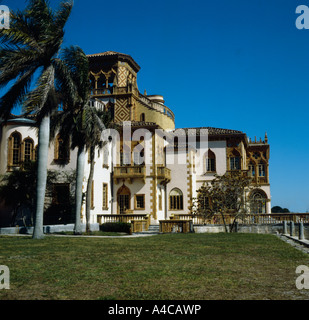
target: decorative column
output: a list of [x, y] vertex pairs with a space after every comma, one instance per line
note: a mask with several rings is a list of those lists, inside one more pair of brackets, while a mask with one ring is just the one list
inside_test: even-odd
[[303, 223], [302, 220], [299, 224], [299, 240], [303, 240], [304, 238], [304, 230]]
[[294, 232], [294, 222], [292, 221], [290, 221], [290, 236], [293, 236]]
[[271, 214], [271, 201], [272, 200], [268, 199], [266, 201], [266, 212], [267, 214]]
[[283, 233], [284, 235], [287, 234], [287, 221], [285, 221], [287, 220], [283, 221]]

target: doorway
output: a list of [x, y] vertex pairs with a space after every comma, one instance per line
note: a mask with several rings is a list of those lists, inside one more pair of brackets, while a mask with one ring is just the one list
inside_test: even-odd
[[131, 194], [129, 188], [124, 185], [118, 190], [117, 195], [117, 212], [118, 214], [122, 214], [126, 213], [127, 210], [130, 210], [130, 202]]

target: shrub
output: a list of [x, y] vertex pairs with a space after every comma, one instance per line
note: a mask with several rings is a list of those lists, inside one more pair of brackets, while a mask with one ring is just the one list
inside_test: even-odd
[[106, 232], [121, 232], [130, 233], [130, 229], [131, 225], [127, 223], [117, 222], [115, 223], [105, 223], [101, 225], [100, 226], [100, 230]]

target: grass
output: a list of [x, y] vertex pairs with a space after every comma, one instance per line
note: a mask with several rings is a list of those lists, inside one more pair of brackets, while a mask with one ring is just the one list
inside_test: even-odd
[[47, 237], [43, 240], [34, 240], [28, 237], [0, 237], [0, 265], [7, 265], [10, 270], [10, 290], [0, 290], [0, 300], [16, 299], [21, 300], [51, 299], [58, 300], [98, 300], [102, 299], [129, 300], [215, 300], [253, 300], [262, 299], [285, 300], [309, 299], [309, 290], [298, 290], [295, 285], [296, 276], [295, 270], [298, 265], [309, 265], [309, 256], [272, 235], [248, 234], [220, 234], [170, 234], [137, 238], [99, 238]]

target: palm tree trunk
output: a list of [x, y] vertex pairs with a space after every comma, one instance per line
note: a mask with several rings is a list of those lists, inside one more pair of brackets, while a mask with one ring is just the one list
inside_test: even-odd
[[75, 201], [76, 201], [75, 208], [75, 214], [76, 216], [75, 221], [74, 234], [81, 234], [82, 232], [81, 214], [82, 198], [82, 189], [84, 172], [85, 156], [85, 147], [83, 146], [78, 148], [77, 162], [76, 169], [76, 180]]
[[44, 238], [43, 228], [43, 224], [44, 204], [46, 187], [47, 173], [47, 162], [49, 146], [50, 117], [49, 115], [43, 118], [40, 124], [39, 130], [38, 143], [39, 144], [38, 151], [38, 157], [37, 180], [37, 191], [36, 208], [35, 225], [33, 235], [33, 239], [40, 239]]
[[90, 171], [87, 184], [86, 199], [86, 231], [87, 233], [91, 232], [90, 227], [90, 216], [91, 200], [92, 188], [92, 184], [94, 173], [94, 147], [91, 147], [90, 150]]

